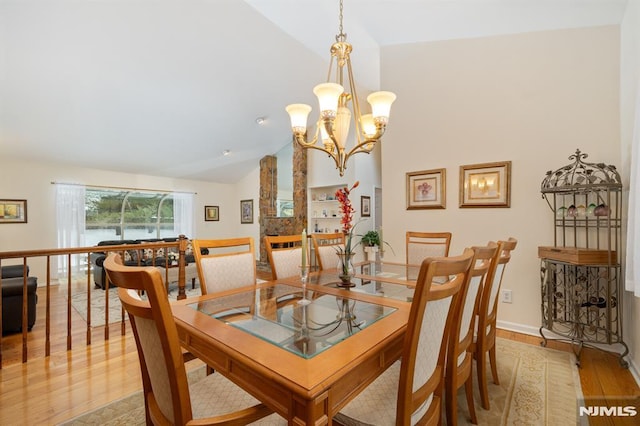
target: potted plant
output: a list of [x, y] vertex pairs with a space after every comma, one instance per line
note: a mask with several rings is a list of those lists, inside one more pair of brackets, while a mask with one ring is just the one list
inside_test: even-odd
[[366, 247], [377, 247], [380, 245], [380, 241], [379, 234], [378, 232], [374, 230], [370, 230], [362, 236], [361, 241], [362, 245]]
[[370, 230], [361, 237], [361, 243], [363, 246], [366, 255], [367, 261], [370, 259], [375, 259], [376, 253], [381, 242], [378, 232], [374, 230]]

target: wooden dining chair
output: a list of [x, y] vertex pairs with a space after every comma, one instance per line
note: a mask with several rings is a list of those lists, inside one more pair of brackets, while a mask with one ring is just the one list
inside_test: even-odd
[[417, 424], [434, 425], [440, 423], [442, 416], [445, 362], [449, 327], [460, 313], [459, 304], [460, 291], [467, 282], [467, 277], [474, 251], [468, 248], [461, 256], [428, 258], [422, 262], [411, 306], [403, 347], [401, 360], [393, 364], [341, 410], [333, 419], [341, 425], [408, 425]]
[[[265, 236], [264, 240], [269, 263], [271, 267], [272, 275], [272, 280], [288, 277], [300, 275], [300, 269], [302, 257], [302, 236], [298, 233], [297, 235], [275, 236]], [[307, 261], [309, 258], [307, 248]]]
[[474, 253], [467, 279], [469, 283], [462, 288], [460, 297], [461, 315], [457, 316], [451, 326], [451, 333], [448, 341], [447, 360], [445, 375], [445, 397], [447, 425], [454, 426], [458, 424], [457, 401], [457, 390], [464, 385], [470, 419], [473, 424], [477, 424], [477, 418], [474, 405], [472, 372], [473, 356], [471, 349], [474, 337], [476, 311], [479, 299], [485, 280], [493, 261], [497, 258], [498, 247], [496, 243], [491, 242], [487, 246], [471, 247]]
[[244, 286], [256, 284], [256, 261], [253, 237], [242, 237], [227, 239], [194, 239], [192, 241], [202, 295]]
[[449, 232], [424, 232], [406, 231], [406, 263], [412, 265], [420, 265], [423, 259], [429, 257], [448, 256], [452, 234]]
[[[209, 375], [189, 387], [185, 366], [183, 362], [178, 332], [172, 314], [166, 290], [159, 271], [152, 267], [130, 267], [122, 265], [121, 256], [111, 253], [105, 261], [104, 265], [110, 281], [118, 287], [118, 294], [123, 307], [128, 313], [138, 352], [141, 371], [147, 424], [180, 425], [198, 424], [223, 425], [241, 425], [256, 421], [270, 415], [272, 411], [220, 374]], [[146, 300], [140, 299], [139, 292], [144, 292]], [[274, 414], [274, 419], [280, 418]]]
[[506, 241], [498, 241], [497, 259], [493, 261], [486, 278], [484, 286], [478, 304], [476, 323], [477, 323], [475, 339], [471, 349], [476, 360], [478, 381], [479, 385], [482, 407], [488, 410], [490, 407], [487, 382], [486, 359], [488, 352], [494, 384], [499, 384], [497, 369], [495, 344], [496, 336], [496, 325], [498, 305], [498, 297], [504, 274], [505, 268], [511, 257], [511, 253], [516, 247], [518, 241], [514, 238], [510, 238]]
[[337, 268], [338, 258], [336, 253], [338, 247], [344, 247], [345, 241], [345, 237], [343, 233], [315, 233], [311, 235], [317, 263], [319, 270], [328, 269], [333, 269]]

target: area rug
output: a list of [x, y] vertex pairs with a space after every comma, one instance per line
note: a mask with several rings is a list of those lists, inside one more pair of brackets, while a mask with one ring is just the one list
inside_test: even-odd
[[[122, 321], [122, 309], [118, 295], [117, 288], [110, 288], [108, 291], [97, 288], [91, 288], [90, 305], [90, 309], [87, 302], [89, 298], [87, 291], [76, 286], [72, 288], [71, 303], [73, 308], [86, 323], [88, 320], [88, 308], [91, 312], [91, 326], [94, 327], [104, 326], [107, 310], [108, 312], [108, 321], [110, 324]], [[196, 279], [196, 286], [194, 290], [189, 282], [185, 289], [187, 298], [201, 295], [199, 284]], [[169, 290], [169, 300], [177, 300], [178, 287], [175, 283], [170, 285]], [[61, 285], [60, 289], [66, 298], [68, 293], [65, 285]], [[108, 292], [108, 310], [106, 302]]]
[[[498, 338], [496, 342], [498, 369], [500, 385], [495, 385], [491, 377], [490, 367], [487, 368], [487, 380], [490, 399], [490, 410], [484, 410], [481, 405], [477, 382], [476, 372], [474, 364], [474, 401], [479, 425], [509, 425], [554, 426], [575, 425], [577, 421], [577, 408], [578, 400], [583, 398], [575, 355], [571, 353], [518, 342], [510, 340]], [[471, 425], [463, 387], [458, 394], [459, 424]]]
[[[577, 400], [582, 397], [579, 377], [574, 354], [499, 338], [497, 338], [497, 354], [500, 385], [493, 384], [489, 370], [489, 380], [490, 410], [482, 409], [476, 383], [474, 383], [476, 411], [479, 425], [529, 425], [562, 426], [576, 424], [577, 412]], [[138, 392], [131, 395], [79, 416], [63, 424], [64, 426], [79, 425], [145, 425], [142, 393]], [[458, 395], [459, 413], [459, 424], [470, 425], [467, 406], [463, 388]], [[201, 368], [190, 374], [190, 382], [204, 376]]]

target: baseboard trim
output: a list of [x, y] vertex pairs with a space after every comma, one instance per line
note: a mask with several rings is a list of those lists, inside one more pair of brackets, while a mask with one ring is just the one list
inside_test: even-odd
[[540, 336], [539, 331], [539, 327], [535, 327], [527, 325], [516, 323], [498, 320], [496, 323], [496, 327], [504, 330], [516, 332], [529, 335], [536, 336]]
[[[538, 327], [505, 321], [498, 321], [496, 323], [496, 327], [504, 330], [516, 332], [529, 335], [541, 337]], [[634, 361], [630, 353], [624, 358], [629, 364], [629, 370], [637, 385], [640, 387], [640, 368]], [[600, 345], [594, 344], [593, 346], [599, 347], [610, 352], [622, 353], [623, 349], [619, 347], [620, 345], [616, 346], [614, 350], [609, 350], [609, 345]], [[546, 329], [544, 331], [546, 337], [550, 339], [557, 338], [562, 338], [564, 337]]]

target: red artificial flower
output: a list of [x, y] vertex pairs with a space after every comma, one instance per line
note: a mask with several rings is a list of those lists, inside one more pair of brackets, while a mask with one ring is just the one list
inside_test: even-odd
[[338, 189], [335, 195], [340, 204], [340, 211], [342, 216], [341, 221], [342, 230], [346, 237], [345, 246], [345, 252], [351, 252], [352, 242], [352, 233], [353, 228], [352, 221], [353, 215], [355, 211], [352, 206], [349, 197], [350, 192], [360, 184], [357, 180], [351, 188], [346, 187]]

